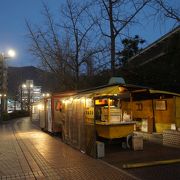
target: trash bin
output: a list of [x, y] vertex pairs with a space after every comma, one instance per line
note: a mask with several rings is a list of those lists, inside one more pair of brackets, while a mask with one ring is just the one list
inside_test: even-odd
[[134, 151], [139, 150], [143, 150], [143, 137], [142, 136], [138, 136], [136, 135], [132, 137], [132, 144], [133, 150], [136, 150]]

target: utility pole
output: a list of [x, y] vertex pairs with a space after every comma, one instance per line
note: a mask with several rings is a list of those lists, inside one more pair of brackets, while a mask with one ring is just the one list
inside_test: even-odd
[[7, 113], [7, 100], [6, 96], [7, 92], [7, 67], [6, 67], [4, 54], [0, 53], [0, 118], [2, 121], [3, 115], [6, 111]]

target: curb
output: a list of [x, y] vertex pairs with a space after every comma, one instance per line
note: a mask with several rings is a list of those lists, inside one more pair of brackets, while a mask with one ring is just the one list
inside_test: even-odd
[[117, 170], [118, 171], [126, 175], [135, 180], [141, 180], [141, 179], [127, 172], [126, 171], [119, 168], [104, 161], [100, 159], [97, 160], [99, 161], [104, 164], [105, 164], [110, 167]]
[[169, 160], [155, 161], [150, 162], [138, 163], [127, 164], [123, 164], [123, 169], [138, 168], [152, 166], [161, 165], [165, 165], [177, 163], [180, 163], [180, 159], [173, 159]]

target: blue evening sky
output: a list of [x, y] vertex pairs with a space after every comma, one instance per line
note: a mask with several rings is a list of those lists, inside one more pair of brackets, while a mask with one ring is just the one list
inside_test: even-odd
[[34, 57], [28, 52], [29, 44], [30, 44], [27, 37], [27, 29], [25, 23], [25, 19], [26, 19], [34, 24], [37, 24], [43, 22], [42, 11], [42, 2], [45, 2], [53, 11], [57, 11], [60, 6], [60, 5], [63, 0], [43, 0], [45, 1], [37, 0], [0, 0], [0, 52], [6, 52], [8, 48], [12, 48], [16, 50], [17, 54], [16, 58], [14, 59], [10, 59], [8, 60], [8, 64], [12, 66], [17, 66], [36, 65], [37, 61], [35, 57]]
[[[38, 24], [43, 23], [43, 18], [41, 14], [42, 12], [42, 2], [46, 3], [52, 12], [57, 13], [57, 12], [64, 0], [42, 0], [44, 1], [38, 0], [0, 0], [0, 52], [6, 52], [10, 48], [16, 49], [17, 55], [15, 59], [8, 60], [8, 64], [11, 66], [21, 66], [36, 65], [38, 60], [34, 57], [28, 52], [29, 44], [30, 44], [26, 36], [27, 34], [27, 29], [25, 23], [25, 19], [27, 19], [33, 24]], [[142, 26], [131, 29], [131, 34], [139, 34], [143, 38], [147, 40], [147, 44], [149, 44], [156, 40], [166, 33], [172, 28], [172, 24], [170, 22], [166, 22], [166, 25], [163, 25], [161, 28], [152, 22], [149, 22]], [[171, 0], [176, 6], [180, 6], [180, 0]]]

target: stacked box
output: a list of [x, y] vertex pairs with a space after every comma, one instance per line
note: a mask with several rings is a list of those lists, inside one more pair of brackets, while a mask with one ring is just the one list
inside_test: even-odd
[[105, 146], [103, 142], [97, 141], [96, 140], [97, 152], [97, 158], [101, 158], [105, 156]]
[[173, 147], [180, 148], [180, 131], [172, 130], [166, 130], [164, 131], [163, 132], [163, 145]]
[[143, 137], [141, 136], [133, 136], [132, 140], [132, 144], [133, 150], [136, 150], [134, 151], [139, 150], [143, 150]]
[[[109, 114], [110, 118], [110, 122], [113, 122], [111, 123], [116, 122], [120, 122], [121, 120], [121, 110], [118, 108], [110, 108]], [[101, 120], [103, 121], [107, 121], [108, 119], [108, 109], [106, 108], [102, 108], [101, 111], [102, 112], [101, 116]]]

